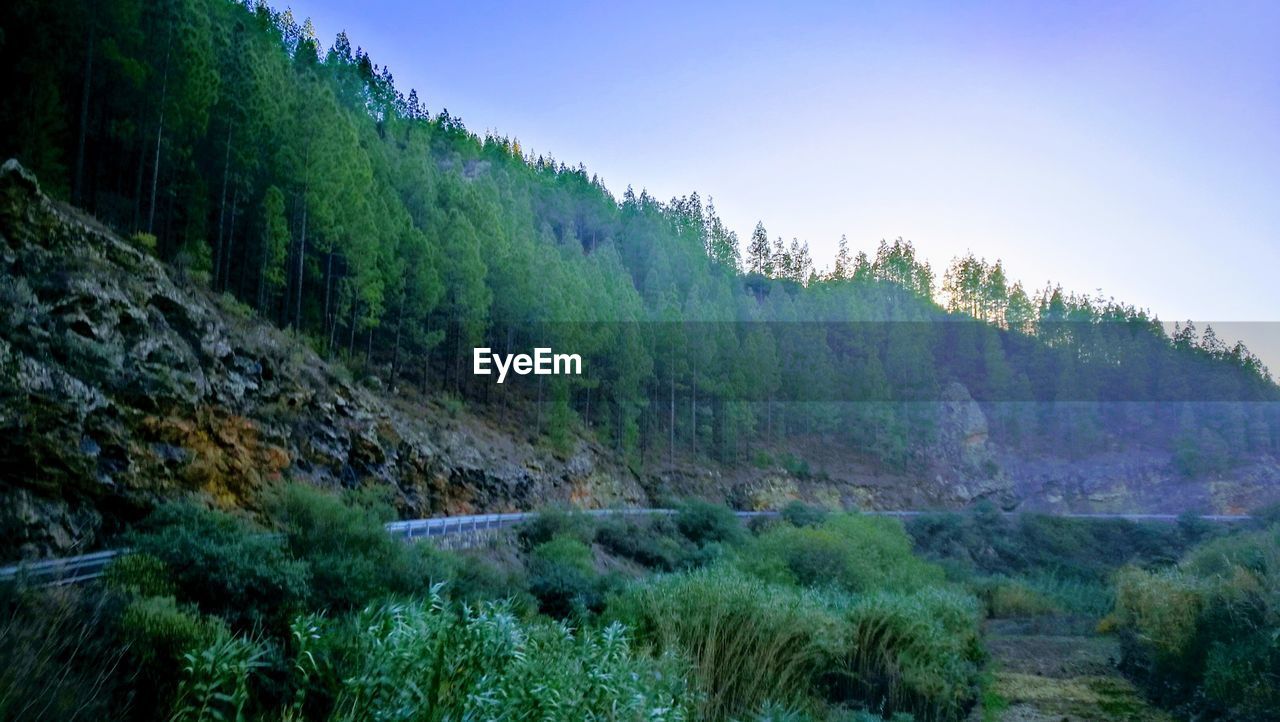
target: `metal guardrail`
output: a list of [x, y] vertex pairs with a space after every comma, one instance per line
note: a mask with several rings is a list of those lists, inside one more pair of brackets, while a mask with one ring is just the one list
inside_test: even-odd
[[[45, 586], [55, 586], [78, 583], [99, 578], [107, 566], [116, 556], [127, 553], [127, 549], [101, 551], [83, 555], [18, 564], [0, 567], [0, 582], [20, 580]], [[537, 516], [538, 512], [520, 512], [417, 519], [391, 522], [384, 526], [393, 538], [411, 541], [507, 528]], [[1062, 513], [1054, 515], [1067, 518], [1173, 522], [1179, 515], [1158, 514]], [[676, 510], [652, 508], [588, 509], [582, 513], [593, 516], [643, 516], [676, 514]], [[931, 511], [866, 511], [865, 514], [902, 518], [945, 512]], [[1213, 522], [1237, 522], [1250, 520], [1249, 515], [1202, 515], [1201, 519]], [[736, 516], [743, 519], [776, 516], [778, 511], [735, 511]], [[1004, 512], [1009, 516], [1022, 512]]]

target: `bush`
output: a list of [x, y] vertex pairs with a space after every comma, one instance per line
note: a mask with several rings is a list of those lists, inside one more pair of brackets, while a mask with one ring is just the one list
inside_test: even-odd
[[1059, 611], [1056, 605], [1047, 597], [1021, 580], [1004, 578], [991, 578], [981, 580], [974, 585], [978, 597], [982, 602], [988, 617], [995, 618], [1005, 618], [1035, 616], [1051, 614]]
[[746, 537], [743, 525], [733, 511], [726, 506], [700, 500], [690, 500], [681, 505], [675, 516], [675, 525], [679, 532], [696, 545], [701, 546], [712, 543], [735, 545], [741, 543]]
[[835, 698], [862, 704], [887, 714], [906, 712], [920, 719], [945, 720], [962, 718], [977, 696], [979, 668], [983, 658], [979, 629], [979, 605], [972, 596], [948, 589], [925, 589], [911, 594], [877, 593], [856, 599], [846, 612], [850, 634], [840, 673], [830, 676]]
[[1119, 519], [1075, 519], [1036, 514], [1006, 516], [992, 505], [983, 503], [969, 513], [926, 514], [909, 520], [907, 528], [919, 553], [929, 559], [948, 564], [962, 576], [1034, 576], [1047, 575], [1084, 581], [1105, 582], [1116, 569], [1130, 563], [1148, 566], [1173, 564], [1190, 543], [1176, 527], [1165, 523], [1137, 523]]
[[584, 543], [590, 543], [595, 535], [593, 521], [589, 516], [578, 511], [553, 508], [540, 511], [536, 516], [518, 525], [515, 530], [516, 536], [522, 549], [530, 550], [539, 545], [550, 541], [557, 536], [565, 536], [574, 538]]
[[1280, 532], [1280, 528], [1216, 539], [1193, 550], [1176, 568], [1152, 572], [1131, 568], [1119, 575], [1114, 626], [1120, 631], [1125, 668], [1139, 676], [1166, 703], [1191, 705], [1201, 716], [1245, 720], [1273, 719], [1274, 710], [1280, 707], [1280, 642]]
[[648, 583], [635, 583], [610, 602], [606, 616], [635, 628], [638, 638], [660, 653], [686, 655], [693, 663], [693, 676], [703, 694], [698, 719], [719, 720], [757, 713], [770, 701], [792, 707], [811, 704], [815, 676], [826, 667], [830, 647], [838, 648], [843, 629], [839, 617], [827, 608], [820, 597], [811, 593], [772, 586], [725, 566], [662, 577]]
[[136, 701], [142, 709], [158, 710], [167, 709], [175, 694], [175, 670], [181, 666], [184, 654], [206, 644], [226, 628], [217, 622], [203, 617], [195, 610], [180, 606], [172, 596], [162, 597], [137, 597], [124, 609], [119, 622], [119, 639], [129, 653], [136, 675], [134, 686], [138, 697]]
[[308, 571], [305, 564], [289, 558], [281, 541], [241, 517], [187, 503], [171, 503], [158, 507], [129, 538], [135, 551], [161, 560], [171, 572], [178, 599], [195, 603], [201, 611], [222, 617], [238, 628], [248, 629], [261, 624], [283, 629], [292, 615], [304, 606], [308, 592]]
[[164, 562], [152, 555], [141, 553], [129, 553], [117, 557], [105, 568], [103, 579], [107, 586], [117, 591], [130, 595], [158, 597], [174, 596], [176, 590], [171, 573]]
[[286, 547], [292, 557], [305, 563], [309, 571], [310, 605], [314, 608], [342, 611], [359, 608], [380, 597], [426, 590], [430, 583], [430, 568], [420, 562], [426, 561], [409, 546], [391, 537], [383, 526], [395, 514], [389, 506], [367, 492], [350, 492], [344, 497], [339, 497], [302, 484], [287, 484], [271, 493], [266, 500], [266, 509], [283, 533]]
[[539, 608], [544, 613], [557, 618], [564, 618], [589, 611], [597, 611], [602, 607], [604, 588], [601, 579], [594, 569], [592, 552], [584, 543], [570, 536], [557, 536], [533, 549], [529, 560], [530, 592], [539, 600]]
[[688, 565], [692, 561], [693, 552], [684, 538], [678, 538], [674, 525], [668, 517], [657, 516], [640, 521], [625, 517], [613, 517], [602, 520], [596, 530], [595, 541], [611, 554], [632, 560], [650, 569], [661, 571], [673, 571]]
[[692, 719], [692, 695], [686, 686], [683, 664], [668, 654], [654, 659], [635, 653], [624, 627], [614, 624], [598, 632], [574, 632], [561, 624], [542, 622], [521, 624], [504, 604], [487, 603], [459, 612], [437, 595], [428, 603], [386, 604], [367, 609], [351, 622], [353, 646], [347, 652], [345, 667], [336, 676], [334, 720], [401, 719], [407, 711], [429, 712], [431, 719], [640, 719], [676, 722]]
[[820, 507], [809, 505], [799, 501], [792, 501], [781, 510], [780, 515], [783, 521], [797, 527], [820, 526], [828, 517], [827, 511]]
[[861, 515], [841, 514], [832, 516], [819, 527], [778, 526], [760, 535], [743, 555], [743, 567], [754, 574], [770, 581], [807, 586], [833, 585], [852, 592], [864, 592], [876, 590], [912, 590], [943, 581], [942, 569], [922, 561], [912, 554], [910, 541], [898, 520]]

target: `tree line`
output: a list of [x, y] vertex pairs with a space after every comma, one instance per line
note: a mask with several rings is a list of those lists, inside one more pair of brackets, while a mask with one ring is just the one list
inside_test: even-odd
[[[1222, 465], [1241, 454], [1280, 450], [1280, 419], [1269, 404], [1279, 395], [1265, 367], [1241, 344], [1230, 346], [1188, 324], [1171, 337], [1148, 312], [1116, 301], [1066, 293], [1056, 286], [1033, 292], [1008, 278], [1001, 263], [965, 256], [938, 277], [902, 238], [853, 255], [845, 238], [831, 268], [817, 271], [806, 242], [771, 237], [761, 222], [743, 243], [697, 192], [665, 202], [629, 187], [617, 198], [585, 167], [526, 152], [515, 138], [470, 132], [448, 109], [434, 111], [342, 33], [325, 49], [310, 22], [256, 0], [12, 0], [0, 10], [0, 148], [35, 171], [48, 189], [147, 245], [190, 279], [226, 294], [401, 394], [411, 387], [509, 407], [552, 445], [566, 447], [575, 428], [585, 429], [636, 461], [687, 454], [742, 461], [753, 447], [816, 434], [899, 469], [918, 464], [937, 431], [938, 401], [954, 381], [988, 407], [998, 440], [1083, 454], [1116, 433], [1191, 452], [1199, 464]], [[499, 389], [469, 373], [472, 347], [527, 351], [536, 344], [583, 355], [584, 376], [543, 378]]]

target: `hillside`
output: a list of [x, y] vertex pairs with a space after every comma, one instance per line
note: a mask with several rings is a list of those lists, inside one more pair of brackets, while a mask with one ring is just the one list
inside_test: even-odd
[[347, 373], [324, 362], [301, 341], [258, 320], [230, 300], [173, 280], [162, 263], [120, 239], [91, 218], [41, 196], [35, 178], [10, 161], [0, 172], [0, 246], [4, 249], [0, 283], [7, 311], [0, 326], [0, 502], [6, 556], [79, 550], [144, 514], [158, 499], [188, 490], [202, 493], [227, 506], [251, 506], [264, 484], [287, 475], [331, 487], [363, 481], [395, 485], [398, 507], [405, 516], [528, 508], [559, 500], [598, 505], [642, 502], [644, 495], [631, 474], [619, 472], [596, 447], [583, 441], [574, 453], [561, 459], [462, 411], [452, 415], [434, 402], [408, 408], [351, 381]]
[[[342, 32], [326, 48], [307, 21], [258, 1], [173, 0], [157, 3], [20, 0], [0, 8], [0, 158], [14, 158], [40, 178], [48, 199], [11, 169], [6, 213], [6, 390], [8, 539], [26, 554], [80, 548], [175, 489], [200, 490], [227, 504], [252, 504], [253, 491], [278, 474], [349, 485], [369, 480], [397, 486], [402, 515], [514, 508], [561, 500], [603, 504], [703, 494], [745, 507], [775, 506], [790, 498], [868, 507], [950, 507], [990, 498], [1009, 508], [1239, 512], [1280, 495], [1280, 388], [1250, 349], [1188, 324], [1170, 336], [1154, 313], [1124, 301], [1020, 284], [1002, 264], [967, 254], [939, 274], [902, 238], [857, 249], [844, 240], [831, 268], [818, 269], [804, 241], [769, 233], [762, 222], [741, 239], [697, 192], [663, 201], [629, 186], [618, 196], [585, 167], [526, 151], [514, 137], [473, 133], [449, 110], [433, 111]], [[546, 347], [583, 357], [582, 375], [515, 378], [504, 384], [469, 373], [474, 348], [510, 353]]]
[[988, 497], [1010, 507], [1121, 510], [1241, 509], [1273, 497], [1274, 464], [1261, 460], [1244, 467], [1249, 473], [1213, 487], [1174, 472], [1160, 454], [1096, 456], [1073, 461], [1022, 453], [990, 442], [984, 409], [957, 383], [937, 410], [941, 421], [926, 461], [932, 477], [887, 469], [855, 450], [814, 437], [771, 449], [778, 457], [765, 463], [724, 464], [685, 455], [636, 467], [579, 429], [569, 453], [555, 448], [507, 409], [417, 393], [413, 388], [385, 389], [374, 376], [357, 382], [343, 365], [326, 362], [295, 334], [280, 331], [226, 295], [211, 293], [81, 212], [43, 196], [34, 177], [12, 160], [0, 172], [0, 286], [9, 312], [0, 325], [0, 493], [6, 557], [84, 551], [139, 518], [161, 499], [195, 491], [224, 506], [253, 508], [264, 485], [287, 476], [332, 488], [368, 483], [390, 486], [402, 517], [529, 509], [560, 502], [592, 506], [643, 504], [677, 495], [725, 499], [739, 507], [776, 508], [794, 499], [877, 508], [950, 508]]

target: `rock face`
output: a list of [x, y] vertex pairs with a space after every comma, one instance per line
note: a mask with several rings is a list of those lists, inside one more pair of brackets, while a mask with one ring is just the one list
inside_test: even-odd
[[409, 407], [352, 383], [296, 339], [253, 318], [231, 301], [174, 281], [165, 266], [89, 218], [42, 195], [34, 178], [11, 160], [0, 169], [0, 339], [0, 559], [71, 553], [93, 546], [119, 526], [143, 514], [156, 500], [179, 491], [198, 491], [227, 506], [253, 506], [258, 489], [283, 475], [333, 487], [371, 481], [393, 485], [402, 514], [410, 516], [528, 508], [559, 499], [588, 506], [644, 502], [645, 494], [632, 473], [611, 464], [604, 453], [585, 440], [564, 460], [469, 417], [430, 405]]
[[988, 423], [983, 410], [962, 384], [951, 382], [942, 392], [937, 444], [934, 457], [936, 465], [943, 471], [934, 477], [940, 493], [953, 495], [958, 501], [967, 502], [979, 498], [993, 498], [1008, 503], [1010, 483], [1002, 474], [988, 439]]

